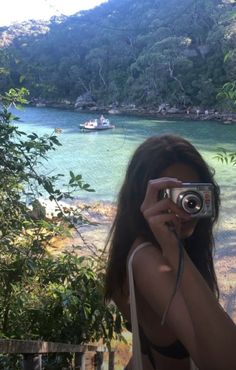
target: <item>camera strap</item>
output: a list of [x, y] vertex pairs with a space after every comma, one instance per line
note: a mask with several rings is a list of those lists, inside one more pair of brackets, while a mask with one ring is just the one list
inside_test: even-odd
[[174, 228], [171, 228], [171, 230], [175, 235], [177, 239], [178, 243], [179, 251], [179, 257], [177, 273], [175, 284], [174, 288], [168, 303], [162, 317], [161, 321], [161, 325], [164, 325], [166, 320], [166, 317], [168, 313], [170, 306], [179, 287], [181, 280], [184, 268], [184, 247], [183, 243], [179, 238]]

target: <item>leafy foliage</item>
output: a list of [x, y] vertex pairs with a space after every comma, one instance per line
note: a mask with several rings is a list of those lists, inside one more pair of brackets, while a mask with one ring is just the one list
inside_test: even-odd
[[[48, 159], [48, 153], [56, 148], [60, 144], [55, 134], [40, 137], [35, 133], [27, 134], [19, 130], [15, 123], [18, 119], [9, 110], [12, 104], [25, 103], [25, 90], [12, 89], [6, 94], [1, 96], [2, 108], [0, 115], [0, 265], [0, 334], [2, 338], [31, 339], [38, 339], [72, 343], [83, 343], [102, 339], [108, 345], [113, 337], [121, 337], [121, 330], [122, 324], [120, 315], [114, 306], [106, 306], [103, 301], [103, 276], [102, 272], [103, 260], [97, 256], [80, 257], [74, 252], [67, 252], [59, 256], [53, 256], [48, 253], [47, 247], [52, 237], [63, 235], [71, 222], [66, 211], [60, 207], [60, 200], [66, 198], [72, 198], [73, 190], [92, 191], [90, 185], [83, 181], [82, 176], [71, 172], [67, 192], [62, 192], [56, 186], [56, 181], [59, 175], [48, 177], [37, 172], [38, 164]], [[43, 190], [47, 192], [50, 199], [54, 201], [58, 208], [57, 216], [52, 219], [47, 218], [44, 209], [37, 198]], [[11, 369], [12, 364], [0, 356], [0, 367], [4, 365], [4, 369]], [[78, 219], [83, 223], [83, 217], [75, 212], [72, 218]], [[12, 368], [17, 369], [17, 358]]]
[[54, 103], [67, 99], [73, 103], [78, 96], [89, 91], [99, 104], [135, 104], [141, 106], [156, 107], [163, 102], [178, 106], [199, 105], [210, 107], [218, 105], [217, 95], [225, 84], [233, 82], [235, 78], [236, 55], [235, 50], [236, 43], [235, 22], [235, 2], [223, 0], [154, 0], [119, 0], [111, 0], [89, 11], [84, 11], [69, 17], [54, 17], [48, 22], [25, 22], [16, 26], [2, 29], [2, 35], [0, 39], [0, 80], [3, 91], [12, 86], [26, 86], [31, 92], [31, 100], [39, 99]]
[[213, 158], [215, 158], [223, 164], [230, 164], [234, 166], [236, 165], [236, 152], [227, 152], [226, 149], [222, 148], [219, 148], [218, 147], [216, 156]]
[[217, 95], [217, 97], [225, 107], [232, 111], [236, 109], [236, 81], [232, 81], [234, 82], [228, 82], [224, 84]]

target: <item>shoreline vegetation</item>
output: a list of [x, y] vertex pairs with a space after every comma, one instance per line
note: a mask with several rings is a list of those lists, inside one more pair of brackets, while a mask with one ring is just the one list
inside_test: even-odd
[[[65, 17], [53, 17], [46, 22], [32, 20], [7, 27], [3, 27], [0, 33], [0, 46], [4, 52], [0, 57], [2, 64], [1, 83], [3, 91], [7, 91], [13, 86], [19, 88], [24, 87], [29, 91], [32, 105], [77, 110], [107, 114], [111, 111], [117, 111], [121, 114], [127, 114], [160, 119], [214, 120], [229, 124], [236, 121], [234, 112], [236, 95], [235, 66], [235, 7], [232, 1], [201, 1], [173, 0], [169, 2], [158, 2], [158, 6], [152, 1], [125, 0], [121, 2], [109, 1], [91, 10]], [[94, 28], [90, 25], [95, 24], [99, 26]]]
[[156, 108], [137, 107], [132, 105], [110, 106], [103, 106], [81, 107], [76, 108], [76, 104], [66, 100], [64, 101], [53, 101], [36, 100], [29, 102], [29, 106], [36, 107], [42, 107], [62, 109], [76, 111], [74, 112], [86, 113], [112, 115], [122, 115], [135, 116], [152, 119], [173, 120], [205, 121], [203, 120], [212, 121], [217, 121], [223, 124], [232, 124], [236, 123], [236, 112], [222, 111], [216, 109], [212, 109], [193, 107], [181, 108], [171, 107], [167, 104], [163, 104]]

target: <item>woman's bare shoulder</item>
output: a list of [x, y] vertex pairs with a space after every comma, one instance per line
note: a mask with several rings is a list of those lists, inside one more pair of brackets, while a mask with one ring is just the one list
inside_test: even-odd
[[[137, 252], [142, 250], [142, 252], [145, 248], [145, 251], [150, 250], [160, 250], [160, 248], [156, 245], [155, 245], [151, 242], [141, 238], [137, 238], [132, 245], [129, 252], [127, 260], [133, 254], [137, 255]], [[140, 252], [138, 253], [139, 254]]]
[[136, 266], [140, 264], [143, 265], [143, 259], [147, 259], [154, 258], [155, 261], [161, 263], [166, 262], [166, 259], [162, 254], [161, 248], [156, 244], [154, 245], [152, 242], [143, 240], [144, 239], [137, 239], [134, 243], [131, 248], [128, 257], [128, 261], [132, 254], [133, 256], [133, 263]]

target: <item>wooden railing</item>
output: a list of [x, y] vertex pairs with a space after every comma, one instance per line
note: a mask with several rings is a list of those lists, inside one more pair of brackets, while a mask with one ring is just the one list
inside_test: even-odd
[[[77, 345], [61, 343], [39, 341], [17, 340], [8, 340], [0, 339], [0, 353], [5, 354], [22, 354], [23, 358], [22, 370], [42, 370], [42, 356], [51, 353], [73, 353], [73, 360], [70, 369], [77, 370], [89, 370], [93, 369], [98, 370], [102, 370], [103, 362], [104, 352], [108, 352], [108, 370], [114, 370], [114, 350], [110, 351], [104, 346], [97, 346], [88, 344], [86, 345]], [[86, 363], [86, 354], [93, 353], [92, 358], [90, 355], [90, 364]]]

